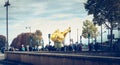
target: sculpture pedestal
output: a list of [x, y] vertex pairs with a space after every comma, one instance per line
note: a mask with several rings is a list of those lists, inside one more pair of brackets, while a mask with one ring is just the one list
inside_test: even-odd
[[56, 48], [62, 48], [63, 47], [63, 43], [61, 42], [54, 42], [55, 49]]

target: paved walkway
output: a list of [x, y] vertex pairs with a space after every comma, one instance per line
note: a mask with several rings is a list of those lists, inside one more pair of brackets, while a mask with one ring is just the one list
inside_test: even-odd
[[4, 60], [4, 54], [0, 53], [0, 61], [3, 60]]

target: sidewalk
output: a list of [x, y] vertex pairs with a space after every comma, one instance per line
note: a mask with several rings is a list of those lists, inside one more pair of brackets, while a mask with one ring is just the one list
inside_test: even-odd
[[0, 53], [0, 61], [3, 60], [4, 60], [4, 54]]

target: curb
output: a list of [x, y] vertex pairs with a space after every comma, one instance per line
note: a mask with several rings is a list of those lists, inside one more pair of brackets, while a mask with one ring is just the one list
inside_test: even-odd
[[32, 65], [34, 64], [26, 63], [18, 62], [14, 61], [4, 60], [0, 60], [0, 63], [7, 65]]

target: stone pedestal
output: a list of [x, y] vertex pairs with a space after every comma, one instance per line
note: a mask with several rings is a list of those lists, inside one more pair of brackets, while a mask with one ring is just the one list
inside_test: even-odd
[[63, 43], [59, 42], [54, 42], [54, 44], [55, 48], [59, 48], [63, 47]]

